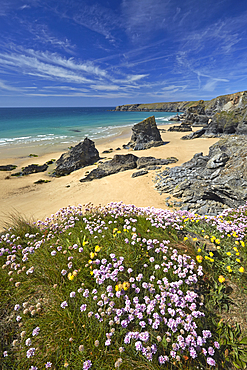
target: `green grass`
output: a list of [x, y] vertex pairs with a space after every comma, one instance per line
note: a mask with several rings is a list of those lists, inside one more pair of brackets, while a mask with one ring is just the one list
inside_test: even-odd
[[[51, 362], [51, 369], [87, 369], [91, 361], [91, 369], [177, 369], [245, 369], [247, 361], [247, 321], [246, 268], [247, 255], [246, 242], [247, 212], [245, 207], [225, 213], [222, 217], [208, 218], [181, 212], [142, 209], [115, 203], [103, 207], [70, 207], [61, 210], [44, 222], [28, 222], [15, 216], [0, 239], [0, 261], [1, 265], [0, 284], [0, 338], [2, 369], [46, 369]], [[198, 348], [192, 342], [202, 337], [205, 329], [212, 333]], [[178, 347], [182, 337], [187, 341], [192, 340], [191, 344]], [[144, 342], [140, 333], [148, 333], [148, 339]], [[175, 317], [179, 321], [172, 327], [172, 321]], [[165, 355], [168, 361], [160, 364]], [[29, 349], [36, 348], [33, 354]], [[190, 348], [195, 347], [195, 354]]]

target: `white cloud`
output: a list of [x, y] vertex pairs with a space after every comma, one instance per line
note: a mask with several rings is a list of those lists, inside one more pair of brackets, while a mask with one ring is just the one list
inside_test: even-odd
[[6, 84], [4, 81], [0, 80], [0, 88], [1, 90], [12, 91], [18, 91], [20, 90], [16, 88]]

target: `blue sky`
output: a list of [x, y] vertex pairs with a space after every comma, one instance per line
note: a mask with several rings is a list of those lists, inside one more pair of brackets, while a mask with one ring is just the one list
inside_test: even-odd
[[0, 106], [114, 106], [122, 104], [206, 99], [210, 99], [219, 95], [246, 90], [247, 70], [247, 0], [104, 0], [1, 0], [0, 11]]

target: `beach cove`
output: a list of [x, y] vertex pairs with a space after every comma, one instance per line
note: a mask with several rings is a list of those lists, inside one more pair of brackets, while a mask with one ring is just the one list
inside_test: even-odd
[[[154, 187], [153, 180], [157, 171], [151, 171], [143, 177], [130, 178], [134, 170], [130, 170], [122, 172], [86, 183], [80, 183], [79, 180], [84, 177], [87, 171], [90, 171], [97, 166], [88, 166], [73, 172], [70, 175], [58, 178], [51, 177], [49, 173], [52, 169], [53, 164], [46, 172], [33, 174], [20, 177], [10, 176], [10, 172], [0, 171], [0, 186], [1, 190], [0, 201], [0, 230], [3, 230], [7, 222], [11, 221], [11, 216], [19, 214], [26, 219], [35, 221], [39, 219], [43, 220], [56, 212], [61, 208], [70, 205], [75, 206], [79, 204], [85, 204], [90, 202], [95, 205], [105, 205], [110, 202], [117, 202], [121, 201], [126, 204], [133, 204], [140, 207], [150, 207], [166, 209], [166, 198], [169, 194], [160, 194]], [[157, 158], [177, 157], [178, 161], [168, 167], [178, 166], [192, 158], [195, 153], [202, 152], [206, 155], [210, 146], [219, 140], [215, 138], [202, 138], [186, 141], [179, 139], [185, 134], [181, 132], [171, 132], [167, 130], [171, 125], [157, 126], [167, 131], [160, 133], [165, 145], [144, 150], [137, 151], [122, 149], [123, 144], [127, 143], [131, 136], [131, 126], [118, 129], [113, 136], [94, 140], [101, 158], [112, 159], [115, 154], [123, 154], [132, 153], [139, 157], [150, 156]], [[16, 172], [23, 167], [34, 163], [41, 165], [52, 159], [58, 160], [62, 153], [67, 152], [66, 144], [61, 143], [53, 147], [49, 145], [37, 146], [25, 146], [17, 148], [8, 148], [0, 159], [0, 165], [13, 164], [18, 165]], [[50, 181], [46, 183], [34, 184], [40, 179]], [[110, 153], [101, 153], [110, 148], [114, 150]], [[38, 157], [30, 157], [29, 153], [35, 153]], [[116, 151], [117, 147], [121, 149]]]

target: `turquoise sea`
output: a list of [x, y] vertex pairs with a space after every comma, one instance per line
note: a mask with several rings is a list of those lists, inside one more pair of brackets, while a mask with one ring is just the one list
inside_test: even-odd
[[65, 144], [69, 146], [82, 140], [87, 137], [93, 140], [112, 136], [117, 133], [120, 129], [133, 125], [152, 115], [156, 118], [157, 125], [166, 124], [170, 123], [169, 119], [177, 113], [155, 112], [125, 112], [113, 111], [114, 107], [67, 108], [63, 108], [0, 108], [0, 148], [9, 147], [28, 145], [43, 146], [49, 144], [52, 146], [58, 144]]

